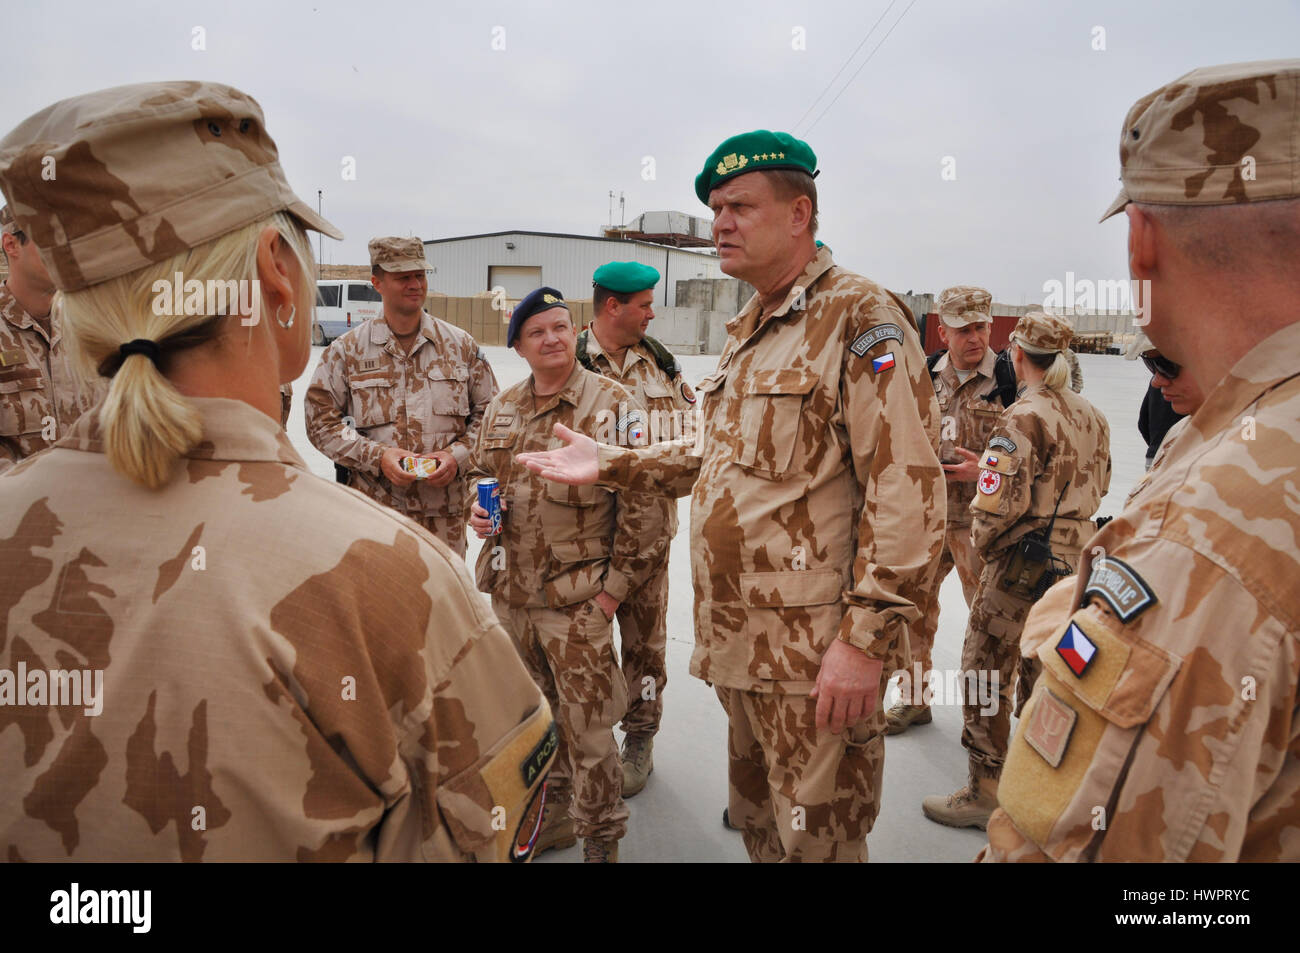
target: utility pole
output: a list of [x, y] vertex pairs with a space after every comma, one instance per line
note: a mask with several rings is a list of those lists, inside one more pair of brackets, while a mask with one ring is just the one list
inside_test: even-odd
[[[318, 280], [323, 277], [323, 233], [318, 233]], [[323, 191], [318, 188], [318, 213], [323, 219]]]

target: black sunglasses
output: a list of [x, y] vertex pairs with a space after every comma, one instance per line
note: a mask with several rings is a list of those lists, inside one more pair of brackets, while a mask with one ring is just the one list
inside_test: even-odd
[[1142, 355], [1141, 359], [1145, 366], [1152, 374], [1161, 376], [1172, 381], [1181, 373], [1181, 366], [1162, 355], [1152, 356]]

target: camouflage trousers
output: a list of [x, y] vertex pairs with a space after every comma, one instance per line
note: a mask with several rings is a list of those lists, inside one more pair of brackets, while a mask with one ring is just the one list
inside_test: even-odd
[[406, 515], [424, 527], [443, 542], [463, 559], [467, 550], [465, 518], [459, 515], [452, 517], [421, 513], [407, 513]]
[[[1018, 702], [1014, 709], [1017, 716], [1032, 692], [1041, 664], [1035, 659], [1021, 659], [1019, 647], [1025, 621], [1033, 601], [1002, 586], [1002, 579], [1015, 552], [1014, 547], [984, 565], [971, 611], [961, 659], [962, 671], [982, 674], [991, 679], [996, 672], [998, 680], [996, 711], [992, 714], [982, 714], [983, 705], [969, 695], [964, 699], [962, 742], [968, 753], [970, 775], [976, 779], [999, 779], [1008, 749], [1013, 685]], [[1054, 553], [1072, 566], [1077, 565], [1080, 550], [1053, 543]]]
[[629, 812], [622, 798], [622, 766], [613, 728], [627, 709], [625, 682], [614, 655], [612, 623], [593, 599], [561, 608], [515, 608], [493, 596], [493, 607], [504, 628], [511, 634], [527, 669], [547, 698], [557, 722], [559, 748], [549, 778], [548, 798], [567, 805], [580, 837], [619, 839], [625, 834]]
[[913, 665], [919, 664], [923, 680], [932, 668], [932, 652], [937, 630], [940, 608], [939, 592], [942, 584], [952, 570], [956, 567], [968, 608], [973, 604], [983, 566], [983, 560], [972, 544], [970, 524], [956, 526], [949, 524], [945, 534], [945, 541], [933, 590], [933, 598], [921, 620], [910, 629], [910, 643]]
[[667, 681], [666, 664], [668, 579], [668, 553], [641, 587], [629, 595], [620, 605], [616, 614], [620, 634], [622, 666], [629, 703], [627, 712], [621, 721], [624, 733], [654, 736], [659, 730], [663, 709], [663, 691]]
[[[714, 686], [728, 719], [729, 779], [728, 813], [733, 824], [741, 827], [748, 854], [752, 862], [861, 862], [867, 860], [866, 838], [879, 812], [884, 754], [884, 714], [879, 704], [870, 718], [838, 736], [815, 728], [816, 701], [808, 696], [759, 693]], [[883, 698], [885, 680], [879, 687]]]

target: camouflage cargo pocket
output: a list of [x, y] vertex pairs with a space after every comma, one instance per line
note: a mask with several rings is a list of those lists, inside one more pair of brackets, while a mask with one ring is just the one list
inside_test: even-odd
[[42, 428], [42, 415], [38, 412], [44, 402], [42, 390], [45, 381], [38, 369], [24, 367], [0, 372], [0, 435], [13, 436], [39, 432]]
[[800, 427], [801, 415], [805, 399], [817, 384], [817, 376], [807, 371], [780, 369], [756, 371], [744, 383], [740, 422], [740, 442], [734, 462], [762, 477], [774, 480], [783, 479], [790, 471]]
[[470, 415], [470, 406], [468, 376], [468, 368], [459, 368], [432, 367], [427, 371], [428, 409], [432, 415], [453, 417], [463, 419]]

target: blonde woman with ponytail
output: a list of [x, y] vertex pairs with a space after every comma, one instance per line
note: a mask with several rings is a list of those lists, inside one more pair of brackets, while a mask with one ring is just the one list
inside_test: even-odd
[[1109, 423], [1098, 409], [1071, 389], [1071, 369], [1066, 354], [1074, 331], [1065, 318], [1039, 311], [1020, 317], [1008, 347], [1021, 390], [1017, 400], [1000, 415], [979, 461], [980, 473], [972, 506], [972, 544], [985, 562], [972, 606], [962, 654], [961, 669], [997, 678], [995, 711], [972, 691], [964, 702], [962, 742], [968, 753], [969, 783], [953, 794], [925, 797], [922, 807], [928, 818], [950, 826], [985, 828], [997, 801], [997, 787], [1008, 748], [1013, 684], [1020, 707], [1029, 696], [1040, 665], [1035, 658], [1020, 658], [1019, 643], [1028, 611], [1055, 577], [1074, 573], [1083, 545], [1095, 531], [1094, 516], [1110, 482]]
[[[158, 264], [64, 295], [64, 322], [73, 338], [83, 374], [109, 378], [109, 390], [98, 411], [106, 457], [117, 473], [154, 490], [168, 482], [178, 461], [203, 439], [202, 420], [191, 396], [222, 396], [240, 400], [280, 420], [280, 380], [301, 374], [310, 351], [310, 311], [298, 321], [297, 307], [309, 308], [314, 296], [314, 260], [304, 230], [283, 210]], [[229, 292], [233, 280], [236, 294], [227, 294], [224, 313], [186, 313], [184, 287], [194, 280], [203, 290], [203, 305], [210, 285]], [[176, 275], [185, 276], [179, 290]], [[133, 348], [127, 342], [146, 342]]]
[[[62, 101], [29, 118], [0, 142], [0, 187], [59, 288], [66, 335], [82, 373], [107, 380], [107, 395], [58, 442], [0, 475], [0, 598], [9, 613], [0, 640], [0, 702], [25, 706], [20, 721], [0, 717], [0, 837], [12, 860], [496, 860], [528, 857], [552, 747], [550, 710], [458, 559], [421, 527], [352, 491], [312, 476], [280, 426], [280, 387], [302, 375], [309, 357], [315, 269], [305, 228], [343, 237], [290, 191], [257, 103], [241, 91], [213, 83], [177, 82], [120, 87]], [[14, 698], [14, 672], [41, 673], [48, 689]]]

